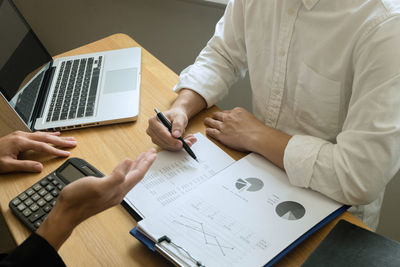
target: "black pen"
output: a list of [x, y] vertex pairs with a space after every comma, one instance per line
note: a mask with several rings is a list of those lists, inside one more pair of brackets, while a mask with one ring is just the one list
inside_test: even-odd
[[[165, 127], [167, 127], [170, 132], [172, 132], [172, 126], [170, 122], [158, 109], [154, 109], [156, 113], [158, 118]], [[194, 153], [184, 140], [182, 137], [176, 138], [181, 141], [183, 145], [184, 150], [195, 160], [198, 162], [196, 155]]]

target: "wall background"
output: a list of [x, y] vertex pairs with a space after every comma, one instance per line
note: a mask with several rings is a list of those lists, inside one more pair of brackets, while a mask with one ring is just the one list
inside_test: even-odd
[[[224, 4], [215, 4], [227, 2], [227, 0], [175, 0], [80, 0], [62, 1], [58, 0], [14, 0], [17, 5], [51, 54], [55, 55], [115, 33], [126, 33], [177, 73], [193, 62], [197, 55], [212, 35], [215, 25], [224, 12]], [[381, 222], [378, 228], [377, 232], [400, 242], [400, 215], [398, 207], [400, 200], [400, 179], [398, 174], [388, 185], [381, 215]], [[217, 105], [223, 109], [230, 109], [239, 105], [251, 111], [251, 97], [249, 81], [247, 76], [243, 81], [239, 81], [231, 90], [231, 94]]]

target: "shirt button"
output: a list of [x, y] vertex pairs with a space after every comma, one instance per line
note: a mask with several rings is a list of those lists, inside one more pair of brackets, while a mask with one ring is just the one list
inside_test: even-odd
[[279, 95], [280, 94], [280, 90], [278, 89], [274, 89], [273, 92], [275, 95]]
[[293, 15], [294, 13], [294, 9], [292, 8], [288, 8], [287, 12], [288, 12], [289, 15]]
[[286, 55], [286, 51], [283, 49], [281, 49], [279, 53], [281, 57], [282, 56], [285, 56]]

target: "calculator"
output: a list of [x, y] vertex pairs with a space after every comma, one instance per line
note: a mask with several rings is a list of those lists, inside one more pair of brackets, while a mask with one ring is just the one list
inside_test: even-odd
[[102, 177], [104, 176], [101, 172], [81, 158], [70, 158], [54, 171], [30, 187], [9, 202], [9, 206], [12, 212], [32, 231], [36, 231], [56, 203], [56, 200], [61, 190], [68, 184], [83, 177], [88, 176]]

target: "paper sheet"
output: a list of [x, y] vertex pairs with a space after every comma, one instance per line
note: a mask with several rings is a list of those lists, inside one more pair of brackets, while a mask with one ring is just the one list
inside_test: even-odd
[[167, 151], [162, 151], [158, 153], [157, 158], [141, 182], [136, 185], [127, 195], [124, 200], [138, 213], [143, 217], [147, 217], [154, 212], [158, 212], [211, 177], [234, 162], [232, 158], [202, 134], [198, 133], [195, 135], [198, 140], [192, 147], [193, 152], [195, 153], [199, 161], [198, 163], [188, 155], [186, 151], [173, 152]]
[[189, 254], [163, 241], [160, 246], [167, 249], [190, 264], [194, 265], [192, 258], [199, 261], [206, 266], [263, 266], [298, 238], [333, 212], [342, 206], [338, 203], [316, 192], [290, 185], [284, 172], [257, 154], [250, 154], [219, 173], [179, 200], [155, 215], [149, 217], [139, 223], [139, 229], [144, 230], [155, 240], [166, 234], [176, 244], [184, 248]]

